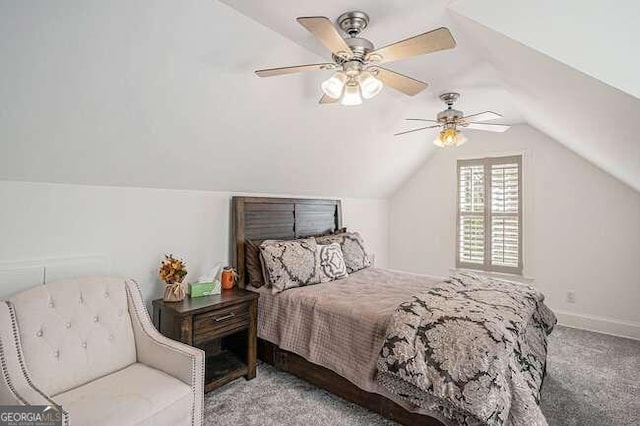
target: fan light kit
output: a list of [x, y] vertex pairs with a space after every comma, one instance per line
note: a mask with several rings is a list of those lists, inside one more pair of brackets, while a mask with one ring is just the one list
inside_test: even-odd
[[440, 95], [440, 99], [447, 104], [447, 109], [438, 113], [436, 120], [410, 118], [405, 120], [437, 123], [437, 124], [401, 132], [395, 134], [396, 136], [418, 131], [435, 128], [442, 128], [437, 137], [433, 142], [436, 146], [443, 147], [452, 147], [459, 146], [465, 143], [468, 139], [458, 128], [466, 128], [486, 131], [501, 132], [508, 130], [510, 126], [501, 124], [483, 123], [483, 121], [494, 120], [503, 116], [491, 111], [487, 111], [470, 115], [465, 117], [462, 111], [453, 109], [453, 105], [460, 97], [460, 93], [449, 92]]
[[352, 11], [340, 15], [336, 22], [339, 28], [349, 36], [345, 39], [327, 17], [300, 17], [296, 20], [309, 31], [326, 47], [332, 52], [332, 62], [288, 67], [257, 70], [256, 74], [261, 77], [265, 77], [317, 70], [335, 70], [334, 74], [320, 85], [324, 94], [320, 100], [321, 104], [338, 102], [344, 105], [360, 105], [363, 99], [374, 98], [386, 85], [408, 95], [413, 96], [425, 89], [427, 84], [379, 66], [381, 64], [418, 55], [454, 48], [455, 41], [447, 28], [441, 28], [415, 36], [379, 49], [374, 49], [373, 43], [359, 35], [369, 24], [370, 20], [366, 12]]
[[441, 131], [438, 136], [433, 142], [436, 146], [443, 147], [448, 147], [459, 146], [467, 142], [468, 138], [458, 130], [452, 128], [448, 128]]

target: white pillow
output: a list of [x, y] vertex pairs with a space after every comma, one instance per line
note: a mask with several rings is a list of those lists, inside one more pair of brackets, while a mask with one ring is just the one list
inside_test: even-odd
[[347, 269], [344, 257], [339, 243], [332, 243], [330, 244], [317, 246], [317, 255], [319, 259], [319, 268], [320, 282], [327, 282], [348, 277]]

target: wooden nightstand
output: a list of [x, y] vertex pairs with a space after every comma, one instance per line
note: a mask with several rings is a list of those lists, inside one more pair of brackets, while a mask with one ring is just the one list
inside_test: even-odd
[[153, 320], [156, 327], [161, 333], [170, 338], [206, 350], [205, 393], [215, 389], [241, 376], [249, 380], [256, 376], [257, 325], [257, 303], [259, 294], [235, 288], [230, 290], [222, 290], [221, 295], [205, 296], [192, 299], [188, 297], [181, 302], [165, 302], [161, 299], [153, 300]]

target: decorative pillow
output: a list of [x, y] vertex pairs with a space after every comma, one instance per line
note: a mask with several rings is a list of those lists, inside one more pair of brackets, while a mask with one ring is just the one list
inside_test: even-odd
[[349, 277], [341, 248], [338, 242], [326, 245], [318, 245], [317, 250], [319, 269], [320, 282], [326, 282]]
[[259, 288], [265, 284], [263, 273], [262, 263], [260, 255], [260, 246], [264, 240], [245, 240], [245, 270], [249, 278], [248, 283], [254, 287]]
[[265, 271], [265, 279], [272, 287], [273, 295], [290, 288], [320, 283], [319, 275], [317, 271], [319, 266], [317, 251], [317, 244], [314, 238], [287, 241], [266, 241], [261, 244], [260, 249], [263, 264]]
[[333, 243], [338, 243], [341, 248], [346, 265], [349, 274], [365, 268], [371, 266], [371, 261], [365, 247], [364, 242], [360, 234], [356, 232], [345, 232], [345, 233], [330, 235], [316, 238], [317, 243], [321, 245], [325, 245]]

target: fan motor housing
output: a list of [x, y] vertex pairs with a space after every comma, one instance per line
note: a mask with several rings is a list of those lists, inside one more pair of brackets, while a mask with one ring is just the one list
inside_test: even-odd
[[451, 122], [456, 121], [460, 119], [464, 116], [462, 111], [454, 109], [446, 109], [448, 110], [441, 111], [437, 116], [437, 121], [440, 122]]
[[366, 39], [361, 37], [352, 37], [344, 40], [354, 53], [361, 52], [366, 53], [375, 49], [373, 43]]
[[[364, 63], [366, 55], [375, 49], [373, 43], [366, 39], [361, 37], [351, 37], [345, 39], [345, 41], [352, 51], [353, 57], [351, 58], [359, 61]], [[347, 61], [347, 59], [336, 55], [332, 55], [335, 62], [341, 64]]]

